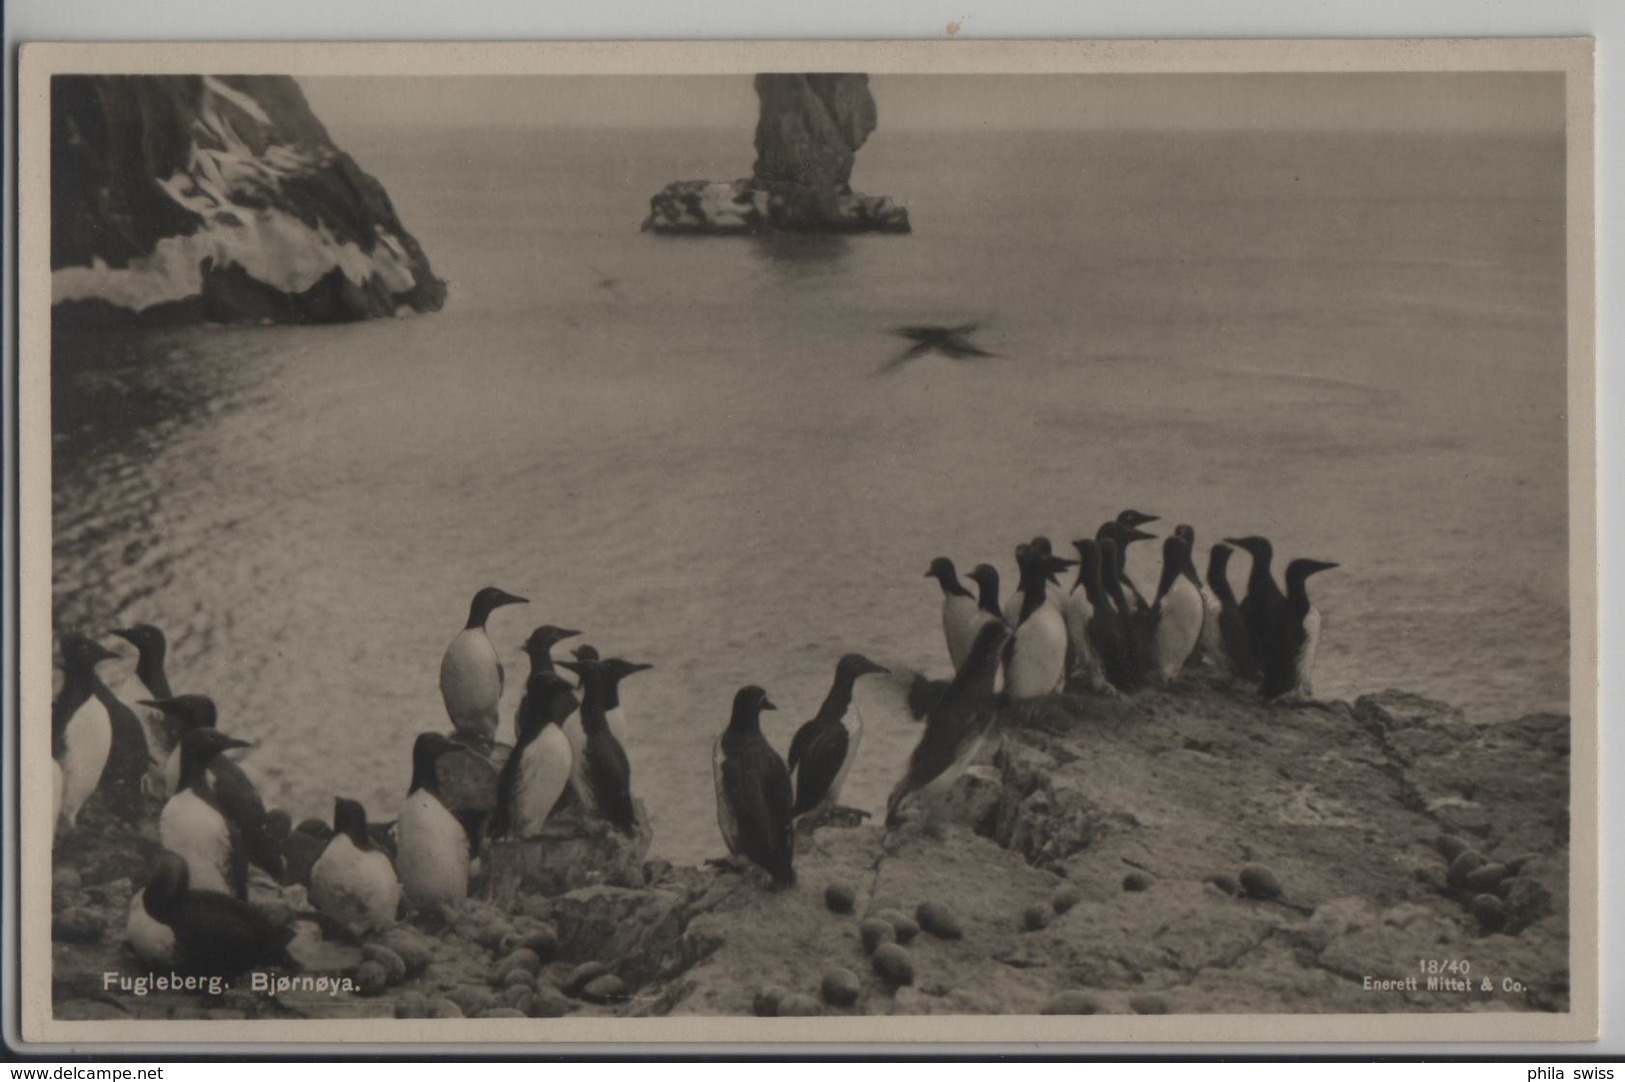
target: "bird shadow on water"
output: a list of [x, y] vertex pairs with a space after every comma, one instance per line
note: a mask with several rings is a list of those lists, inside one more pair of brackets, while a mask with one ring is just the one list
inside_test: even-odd
[[788, 282], [797, 283], [817, 278], [830, 277], [844, 273], [851, 250], [849, 237], [839, 234], [815, 233], [773, 232], [752, 237], [752, 254], [771, 274]]

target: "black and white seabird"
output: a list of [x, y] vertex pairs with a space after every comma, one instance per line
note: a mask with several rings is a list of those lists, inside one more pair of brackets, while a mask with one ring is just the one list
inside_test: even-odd
[[[238, 764], [221, 753], [210, 756], [205, 769], [207, 783], [217, 805], [238, 832], [248, 860], [279, 880], [284, 876], [284, 866], [280, 844], [270, 829], [268, 812], [257, 789]], [[146, 701], [142, 704], [157, 709], [183, 741], [188, 732], [217, 728], [217, 707], [210, 698], [199, 695], [182, 695], [171, 699]], [[180, 792], [182, 767], [181, 748], [178, 744], [165, 766], [165, 792], [172, 794]], [[247, 747], [246, 743], [238, 742], [232, 746]]]
[[1239, 611], [1252, 655], [1262, 671], [1274, 649], [1286, 607], [1286, 598], [1273, 578], [1271, 566], [1273, 551], [1270, 541], [1260, 535], [1238, 538], [1225, 538], [1227, 543], [1248, 552], [1252, 560], [1246, 595], [1240, 602]]
[[1310, 575], [1339, 567], [1337, 563], [1301, 558], [1290, 561], [1286, 571], [1286, 602], [1273, 650], [1264, 659], [1264, 676], [1261, 693], [1265, 701], [1286, 697], [1312, 699], [1312, 678], [1321, 624], [1320, 612], [1309, 600], [1306, 583]]
[[1114, 577], [1126, 592], [1126, 596], [1134, 602], [1131, 612], [1145, 613], [1149, 607], [1144, 596], [1127, 573], [1127, 560], [1128, 550], [1135, 542], [1152, 539], [1155, 535], [1114, 519], [1102, 524], [1096, 535], [1096, 541], [1113, 540], [1116, 558], [1113, 566], [1102, 568], [1108, 582]]
[[617, 700], [612, 678], [604, 661], [587, 660], [558, 663], [580, 677], [582, 696], [579, 714], [585, 739], [573, 767], [571, 786], [587, 815], [605, 820], [624, 833], [633, 834], [637, 830], [636, 811], [630, 785], [630, 763], [623, 747], [610, 728], [607, 714]]
[[855, 682], [864, 675], [889, 673], [887, 669], [859, 654], [843, 655], [837, 664], [833, 683], [816, 715], [797, 730], [789, 749], [788, 766], [795, 780], [794, 814], [797, 818], [817, 815], [838, 805], [844, 782], [857, 755], [863, 729], [863, 721], [854, 697]]
[[[134, 700], [158, 700], [172, 698], [174, 694], [167, 675], [167, 639], [161, 629], [151, 624], [139, 623], [127, 628], [112, 629], [109, 633], [124, 639], [137, 649], [138, 657], [134, 675], [141, 685], [142, 694], [127, 696]], [[181, 734], [173, 729], [161, 711], [148, 708], [137, 713], [148, 742], [152, 781], [161, 780], [162, 769], [178, 743]]]
[[499, 774], [491, 837], [529, 838], [538, 835], [571, 779], [574, 753], [561, 727], [580, 705], [570, 682], [556, 672], [542, 671], [531, 673], [515, 722], [518, 734], [515, 746]]
[[399, 811], [396, 828], [397, 846], [396, 865], [405, 900], [416, 910], [433, 910], [467, 897], [470, 860], [468, 831], [440, 799], [436, 764], [440, 757], [462, 747], [440, 733], [421, 733], [415, 740], [412, 756], [413, 768], [408, 796]]
[[1144, 610], [1130, 602], [1123, 590], [1118, 570], [1121, 561], [1115, 540], [1109, 536], [1096, 541], [1100, 556], [1102, 594], [1111, 603], [1106, 607], [1108, 618], [1115, 618], [1116, 631], [1102, 629], [1096, 640], [1111, 683], [1121, 692], [1137, 691], [1145, 678], [1145, 663], [1149, 645], [1145, 633]]
[[960, 583], [953, 562], [946, 557], [938, 556], [932, 562], [924, 577], [937, 579], [942, 591], [942, 622], [951, 664], [956, 670], [963, 661], [974, 639], [979, 609], [977, 598]]
[[340, 797], [335, 799], [333, 834], [310, 870], [309, 900], [322, 915], [356, 938], [389, 928], [396, 922], [402, 889], [390, 858], [373, 843], [365, 809], [360, 802]]
[[522, 647], [531, 664], [530, 673], [557, 671], [551, 654], [551, 649], [559, 643], [580, 634], [578, 630], [561, 628], [551, 625], [544, 625], [535, 629]]
[[967, 577], [978, 585], [978, 607], [981, 613], [994, 618], [1003, 619], [1000, 597], [1000, 580], [997, 570], [989, 564], [983, 563], [977, 565]]
[[1220, 542], [1211, 547], [1207, 576], [1207, 584], [1217, 602], [1216, 621], [1218, 647], [1214, 655], [1219, 661], [1221, 669], [1237, 679], [1256, 680], [1261, 676], [1261, 671], [1251, 645], [1238, 603], [1228, 579], [1228, 563], [1233, 550], [1228, 544]]
[[142, 815], [142, 780], [150, 765], [145, 733], [137, 716], [108, 689], [96, 672], [96, 665], [119, 656], [86, 636], [74, 632], [62, 637], [63, 687], [52, 708], [53, 753], [62, 777], [59, 813], [73, 826], [91, 796], [116, 818], [133, 823]]
[[747, 858], [767, 871], [779, 887], [794, 886], [794, 802], [792, 780], [788, 767], [760, 730], [760, 712], [776, 708], [762, 688], [748, 685], [736, 693], [728, 726], [713, 744], [713, 770], [719, 829], [732, 856]]
[[1164, 682], [1171, 680], [1181, 672], [1198, 645], [1203, 626], [1204, 608], [1192, 560], [1190, 545], [1186, 537], [1176, 532], [1165, 539], [1163, 547], [1163, 568], [1156, 596], [1150, 611], [1151, 630], [1149, 664], [1151, 675]]
[[1011, 699], [1020, 700], [1051, 694], [1062, 686], [1066, 675], [1068, 639], [1064, 615], [1048, 594], [1050, 579], [1063, 563], [1070, 567], [1071, 561], [1062, 561], [1045, 551], [1048, 543], [1018, 546], [1017, 557], [1020, 568], [1020, 587], [1006, 604], [1006, 619], [1016, 631], [1005, 652], [1005, 690]]
[[485, 587], [472, 600], [465, 628], [449, 644], [441, 662], [440, 687], [446, 710], [457, 732], [483, 746], [489, 746], [494, 740], [498, 725], [498, 711], [504, 683], [504, 671], [499, 657], [486, 632], [486, 621], [495, 609], [509, 605], [527, 603], [526, 599], [494, 587]]
[[969, 655], [950, 686], [927, 717], [922, 737], [911, 753], [906, 772], [890, 794], [887, 805], [887, 826], [900, 826], [909, 807], [931, 802], [946, 792], [978, 754], [988, 734], [996, 724], [1001, 703], [995, 685], [1005, 647], [1013, 632], [1001, 621], [984, 624]]
[[[1079, 555], [1078, 572], [1073, 586], [1062, 601], [1062, 612], [1068, 634], [1068, 679], [1075, 679], [1096, 694], [1113, 695], [1117, 692], [1110, 681], [1094, 635], [1090, 629], [1095, 625], [1097, 611], [1111, 611], [1111, 602], [1105, 598], [1100, 577], [1100, 554], [1097, 542], [1090, 538], [1074, 540], [1073, 544]], [[1117, 627], [1116, 619], [1108, 619], [1108, 626]]]
[[286, 950], [295, 933], [291, 926], [278, 927], [250, 904], [218, 891], [194, 887], [189, 863], [171, 851], [159, 854], [151, 878], [132, 902], [127, 938], [138, 956], [153, 964], [172, 966], [181, 975], [231, 978], [252, 970], [297, 968]]
[[164, 848], [181, 856], [189, 867], [191, 883], [201, 890], [218, 891], [246, 899], [247, 889], [248, 857], [239, 825], [226, 813], [219, 794], [211, 784], [208, 765], [225, 750], [249, 745], [207, 726], [185, 733], [180, 743], [181, 765], [178, 791], [165, 803], [159, 819], [159, 838]]

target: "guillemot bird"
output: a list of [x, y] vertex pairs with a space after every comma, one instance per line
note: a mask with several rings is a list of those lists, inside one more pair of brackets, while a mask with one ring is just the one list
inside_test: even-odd
[[575, 756], [561, 726], [580, 705], [569, 682], [555, 672], [532, 672], [515, 721], [518, 734], [516, 744], [498, 776], [496, 803], [491, 830], [492, 837], [530, 838], [539, 834], [570, 781]]
[[1018, 700], [1038, 697], [1055, 692], [1065, 680], [1068, 642], [1065, 619], [1059, 607], [1051, 602], [1048, 592], [1049, 579], [1060, 560], [1045, 553], [1046, 544], [1019, 546], [1017, 556], [1021, 571], [1020, 587], [1006, 604], [1006, 618], [1016, 632], [1004, 650], [1005, 690], [1010, 698]]
[[1273, 549], [1269, 540], [1259, 535], [1240, 538], [1225, 538], [1227, 543], [1248, 552], [1252, 560], [1246, 595], [1240, 602], [1239, 610], [1251, 654], [1262, 674], [1263, 667], [1273, 652], [1286, 607], [1286, 598], [1273, 577], [1271, 567]]
[[180, 743], [181, 761], [179, 789], [164, 805], [159, 821], [159, 839], [164, 848], [181, 856], [189, 867], [191, 883], [201, 889], [218, 891], [246, 899], [248, 858], [239, 826], [224, 810], [218, 793], [210, 783], [208, 767], [224, 750], [248, 745], [213, 728], [199, 728], [185, 734]]
[[1105, 585], [1105, 567], [1115, 559], [1115, 543], [1109, 539], [1103, 542], [1086, 538], [1074, 541], [1080, 555], [1079, 575], [1092, 610], [1085, 628], [1087, 640], [1100, 666], [1104, 688], [1096, 688], [1110, 695], [1133, 687], [1136, 662], [1126, 622]]
[[1306, 699], [1312, 698], [1312, 677], [1321, 624], [1320, 613], [1309, 599], [1306, 582], [1311, 575], [1339, 567], [1337, 563], [1301, 558], [1289, 562], [1286, 572], [1286, 601], [1272, 651], [1264, 656], [1262, 694], [1266, 701], [1288, 696]]
[[948, 689], [927, 717], [922, 737], [911, 753], [906, 772], [890, 794], [887, 804], [887, 827], [900, 826], [909, 807], [931, 802], [943, 794], [973, 761], [997, 720], [1001, 704], [994, 690], [1002, 655], [1012, 633], [1008, 626], [1001, 621], [987, 623], [980, 631], [971, 652]]
[[792, 780], [788, 767], [759, 729], [761, 711], [777, 709], [760, 686], [745, 686], [736, 693], [729, 724], [713, 745], [713, 772], [719, 829], [732, 857], [745, 857], [767, 871], [779, 887], [794, 886], [794, 802]]
[[151, 877], [132, 905], [127, 937], [138, 956], [154, 964], [171, 965], [182, 975], [231, 978], [252, 970], [298, 968], [286, 950], [295, 933], [291, 926], [278, 927], [252, 905], [226, 894], [193, 886], [189, 863], [171, 851], [159, 854]]
[[1141, 616], [1143, 610], [1131, 604], [1123, 590], [1118, 571], [1120, 560], [1115, 540], [1109, 536], [1097, 541], [1100, 558], [1102, 595], [1111, 603], [1106, 606], [1108, 617], [1117, 624], [1113, 632], [1105, 632], [1098, 640], [1110, 682], [1122, 692], [1137, 691], [1144, 680], [1145, 658], [1148, 646], [1144, 632], [1145, 626]]
[[401, 886], [389, 856], [378, 848], [371, 839], [365, 807], [359, 802], [338, 796], [334, 805], [333, 833], [310, 871], [309, 896], [318, 912], [356, 938], [391, 927], [396, 922], [401, 896]]
[[[127, 641], [137, 649], [138, 659], [134, 674], [144, 692], [138, 698], [144, 700], [170, 699], [174, 696], [166, 671], [167, 639], [161, 629], [151, 624], [139, 623], [127, 628], [113, 628], [109, 633]], [[150, 709], [138, 714], [148, 742], [154, 781], [178, 743], [181, 734], [175, 731], [161, 711]]]
[[450, 642], [441, 662], [440, 687], [446, 710], [457, 732], [485, 748], [493, 742], [498, 724], [498, 709], [503, 689], [504, 673], [500, 659], [486, 632], [486, 621], [495, 609], [509, 605], [527, 603], [527, 599], [493, 587], [485, 587], [472, 600], [465, 628]]
[[1163, 547], [1163, 568], [1156, 596], [1150, 610], [1151, 631], [1149, 661], [1151, 674], [1160, 681], [1167, 682], [1179, 674], [1197, 647], [1203, 627], [1204, 608], [1187, 539], [1177, 532], [1165, 539]]
[[436, 763], [444, 755], [461, 749], [459, 745], [440, 733], [422, 733], [415, 739], [412, 756], [413, 769], [408, 795], [398, 814], [396, 829], [397, 843], [397, 871], [405, 899], [413, 909], [432, 911], [467, 897], [470, 860], [468, 831], [440, 799]]
[[946, 557], [938, 556], [931, 563], [924, 577], [937, 579], [942, 592], [942, 624], [952, 667], [957, 669], [968, 652], [974, 637], [978, 611], [978, 599], [960, 583], [954, 564]]
[[1095, 694], [1115, 695], [1116, 691], [1110, 681], [1092, 630], [1097, 612], [1110, 607], [1110, 602], [1104, 598], [1100, 575], [1100, 555], [1097, 543], [1092, 539], [1077, 539], [1073, 544], [1079, 555], [1077, 576], [1071, 589], [1062, 601], [1062, 613], [1068, 636], [1068, 678], [1075, 678]]
[[1252, 650], [1238, 603], [1228, 579], [1228, 565], [1233, 548], [1221, 542], [1211, 546], [1207, 574], [1207, 585], [1216, 600], [1216, 613], [1212, 614], [1217, 628], [1217, 645], [1213, 655], [1222, 671], [1238, 679], [1257, 679], [1261, 672]]
[[916, 344], [877, 369], [876, 375], [888, 374], [933, 351], [956, 360], [967, 361], [994, 357], [998, 354], [983, 350], [967, 337], [979, 329], [980, 324], [972, 323], [954, 327], [945, 327], [933, 325], [911, 325], [894, 328], [889, 333], [912, 341]]
[[[256, 788], [238, 764], [222, 754], [209, 756], [203, 771], [216, 804], [236, 830], [248, 860], [279, 880], [284, 876], [284, 866], [280, 844], [271, 831], [268, 813]], [[165, 700], [150, 700], [143, 703], [160, 711], [182, 740], [191, 732], [217, 728], [217, 706], [205, 695], [184, 695]], [[180, 792], [183, 761], [182, 746], [178, 745], [165, 767], [166, 792], [172, 794]], [[247, 747], [245, 742], [238, 741], [232, 746]]]
[[[1202, 665], [1223, 669], [1225, 664], [1220, 618], [1222, 603], [1210, 585], [1195, 571], [1194, 558], [1196, 543], [1194, 528], [1187, 524], [1175, 526], [1174, 534], [1185, 542], [1191, 555], [1191, 564], [1188, 574], [1199, 593], [1202, 604], [1202, 627], [1196, 647], [1186, 665]], [[1211, 570], [1212, 558], [1211, 552], [1209, 563]]]
[[142, 780], [149, 768], [149, 753], [142, 725], [132, 710], [117, 699], [97, 675], [96, 665], [119, 656], [85, 635], [72, 632], [62, 638], [63, 687], [52, 708], [53, 755], [61, 774], [59, 814], [73, 827], [92, 795], [113, 816], [132, 824], [141, 816]]
[[1159, 520], [1159, 516], [1145, 513], [1132, 509], [1125, 509], [1116, 516], [1116, 521], [1130, 528], [1136, 528]]
[[1144, 596], [1127, 573], [1127, 556], [1129, 547], [1139, 541], [1153, 539], [1155, 535], [1114, 519], [1103, 523], [1096, 533], [1097, 541], [1111, 540], [1114, 544], [1115, 559], [1112, 567], [1102, 569], [1109, 582], [1113, 577], [1119, 582], [1135, 604], [1128, 612], [1145, 612], [1149, 607]]
[[983, 563], [976, 566], [967, 577], [978, 585], [978, 607], [982, 614], [1003, 620], [1000, 600], [1000, 578], [996, 569], [989, 564]]
[[863, 729], [863, 721], [854, 697], [855, 682], [865, 675], [889, 673], [888, 669], [857, 653], [849, 653], [838, 661], [832, 685], [816, 715], [796, 732], [789, 749], [788, 768], [795, 781], [794, 817], [813, 817], [837, 806], [846, 777], [857, 755]]
[[[526, 676], [528, 689], [528, 677], [541, 673], [557, 673], [557, 667], [551, 655], [552, 647], [565, 640], [580, 634], [577, 630], [559, 628], [552, 625], [544, 625], [535, 629], [522, 647], [530, 662], [530, 673]], [[515, 739], [518, 738], [521, 712], [517, 710], [514, 717]], [[521, 701], [521, 711], [525, 704]]]
[[612, 678], [603, 661], [586, 660], [558, 663], [581, 678], [582, 699], [579, 713], [585, 740], [574, 765], [571, 786], [586, 815], [603, 819], [625, 834], [636, 832], [636, 812], [630, 785], [630, 763], [623, 747], [610, 728], [607, 715], [615, 700]]

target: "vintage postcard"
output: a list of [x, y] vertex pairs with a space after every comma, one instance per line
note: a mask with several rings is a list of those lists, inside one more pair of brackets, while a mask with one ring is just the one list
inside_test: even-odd
[[21, 1039], [41, 1043], [243, 1042], [1593, 1040], [1598, 1020], [1591, 41], [25, 46], [21, 62]]

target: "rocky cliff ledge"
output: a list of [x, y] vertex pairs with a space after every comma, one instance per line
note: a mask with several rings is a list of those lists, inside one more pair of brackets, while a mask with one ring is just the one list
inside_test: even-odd
[[384, 188], [332, 142], [292, 78], [283, 76], [56, 76], [52, 82], [52, 253], [54, 313], [62, 322], [333, 322], [439, 309], [446, 293], [419, 245], [401, 223]]
[[[886, 835], [879, 825], [824, 829], [799, 848], [797, 888], [771, 893], [752, 875], [654, 862], [605, 869], [603, 878], [551, 897], [523, 894], [508, 907], [470, 900], [441, 928], [402, 925], [371, 944], [295, 952], [316, 971], [352, 976], [358, 992], [293, 991], [273, 997], [238, 988], [215, 997], [104, 992], [104, 972], [139, 969], [119, 944], [134, 871], [101, 840], [60, 848], [55, 898], [55, 1000], [58, 1017], [557, 1017], [565, 1014], [1286, 1013], [1414, 1011], [1563, 1011], [1568, 1009], [1568, 718], [1542, 714], [1490, 726], [1470, 723], [1448, 706], [1394, 691], [1343, 703], [1269, 707], [1214, 683], [1113, 702], [1054, 697], [1010, 718], [1001, 749], [957, 786], [939, 820]], [[272, 913], [305, 909], [302, 889], [258, 884], [258, 900]], [[546, 1023], [515, 1021], [515, 1039], [546, 1036]]]
[[677, 181], [651, 199], [650, 215], [642, 227], [656, 232], [713, 234], [758, 233], [773, 230], [824, 232], [910, 232], [908, 213], [887, 198], [861, 195], [850, 190], [850, 179], [856, 153], [876, 127], [877, 109], [865, 74], [758, 74], [754, 83], [761, 107], [754, 139], [757, 155], [752, 178], [730, 181]]

